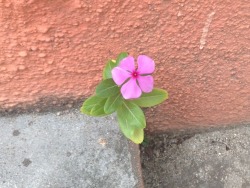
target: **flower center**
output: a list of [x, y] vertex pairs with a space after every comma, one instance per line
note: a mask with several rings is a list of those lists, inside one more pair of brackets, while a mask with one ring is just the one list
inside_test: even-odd
[[138, 78], [139, 74], [139, 72], [137, 72], [136, 70], [131, 73], [132, 78]]

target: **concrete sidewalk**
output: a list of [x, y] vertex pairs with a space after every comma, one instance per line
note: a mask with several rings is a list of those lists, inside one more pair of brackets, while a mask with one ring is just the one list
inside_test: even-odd
[[236, 126], [232, 128], [224, 128], [211, 132], [206, 132], [194, 134], [190, 129], [190, 134], [180, 132], [177, 134], [171, 133], [152, 137], [148, 147], [142, 147], [142, 160], [143, 172], [145, 180], [145, 187], [148, 188], [250, 188], [250, 125], [246, 126]]
[[0, 188], [104, 188], [124, 188], [143, 187], [140, 171], [139, 149], [124, 138], [120, 132], [114, 116], [99, 118], [90, 117], [80, 114], [79, 110], [72, 110], [67, 112], [60, 112], [40, 114], [27, 114], [16, 116], [4, 117], [0, 117], [0, 183]]

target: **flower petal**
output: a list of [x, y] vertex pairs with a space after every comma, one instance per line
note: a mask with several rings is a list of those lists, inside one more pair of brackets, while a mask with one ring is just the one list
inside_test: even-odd
[[148, 93], [152, 91], [153, 89], [153, 87], [154, 81], [152, 76], [148, 75], [149, 76], [139, 76], [137, 79], [140, 87], [143, 92]]
[[121, 89], [121, 92], [125, 100], [126, 99], [133, 99], [138, 98], [140, 97], [142, 92], [139, 86], [137, 85], [136, 80], [136, 79], [131, 78], [128, 82], [123, 85]]
[[117, 85], [119, 85], [123, 84], [126, 80], [127, 79], [131, 76], [130, 73], [123, 69], [119, 67], [116, 67], [112, 69], [111, 74], [112, 72], [112, 77], [114, 81]]
[[153, 73], [155, 68], [155, 64], [153, 60], [147, 56], [145, 55], [140, 55], [140, 57], [139, 55], [137, 59], [138, 65], [138, 70], [140, 74], [149, 74]]
[[129, 56], [121, 60], [120, 65], [119, 63], [119, 67], [125, 70], [132, 72], [135, 70], [135, 66], [134, 59], [132, 56]]

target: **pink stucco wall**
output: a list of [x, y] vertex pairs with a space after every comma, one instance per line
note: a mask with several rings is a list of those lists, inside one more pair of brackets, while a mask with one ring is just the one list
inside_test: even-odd
[[161, 105], [147, 111], [149, 131], [159, 131], [176, 128], [203, 126], [240, 124], [250, 121], [250, 24], [249, 20], [250, 12], [250, 3], [246, 0], [231, 1], [217, 0], [202, 1], [192, 0], [90, 0], [0, 0], [0, 109], [6, 109], [38, 102], [42, 97], [53, 96], [58, 98], [71, 97], [75, 99], [87, 97], [93, 92], [96, 85], [101, 79], [101, 71], [108, 58], [115, 58], [120, 51], [128, 51], [132, 55], [145, 54], [152, 57], [156, 61], [155, 85], [168, 90], [170, 97], [168, 101]]

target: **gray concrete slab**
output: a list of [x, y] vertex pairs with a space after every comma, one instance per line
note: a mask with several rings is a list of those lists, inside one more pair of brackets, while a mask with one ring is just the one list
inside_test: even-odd
[[[72, 110], [67, 112], [63, 112], [40, 114], [25, 114], [17, 116], [4, 117], [0, 117], [0, 187], [3, 188], [126, 188], [139, 187], [140, 179], [138, 176], [137, 171], [133, 169], [132, 162], [136, 156], [131, 155], [131, 144], [122, 136], [120, 132], [114, 116], [99, 118], [90, 117], [80, 114], [78, 110]], [[136, 150], [138, 148], [132, 146]]]
[[223, 128], [219, 130], [211, 132], [195, 134], [168, 134], [151, 137], [151, 141], [148, 147], [142, 148], [142, 154], [143, 173], [145, 180], [145, 187], [148, 188], [250, 188], [250, 126], [237, 126], [230, 129]]

